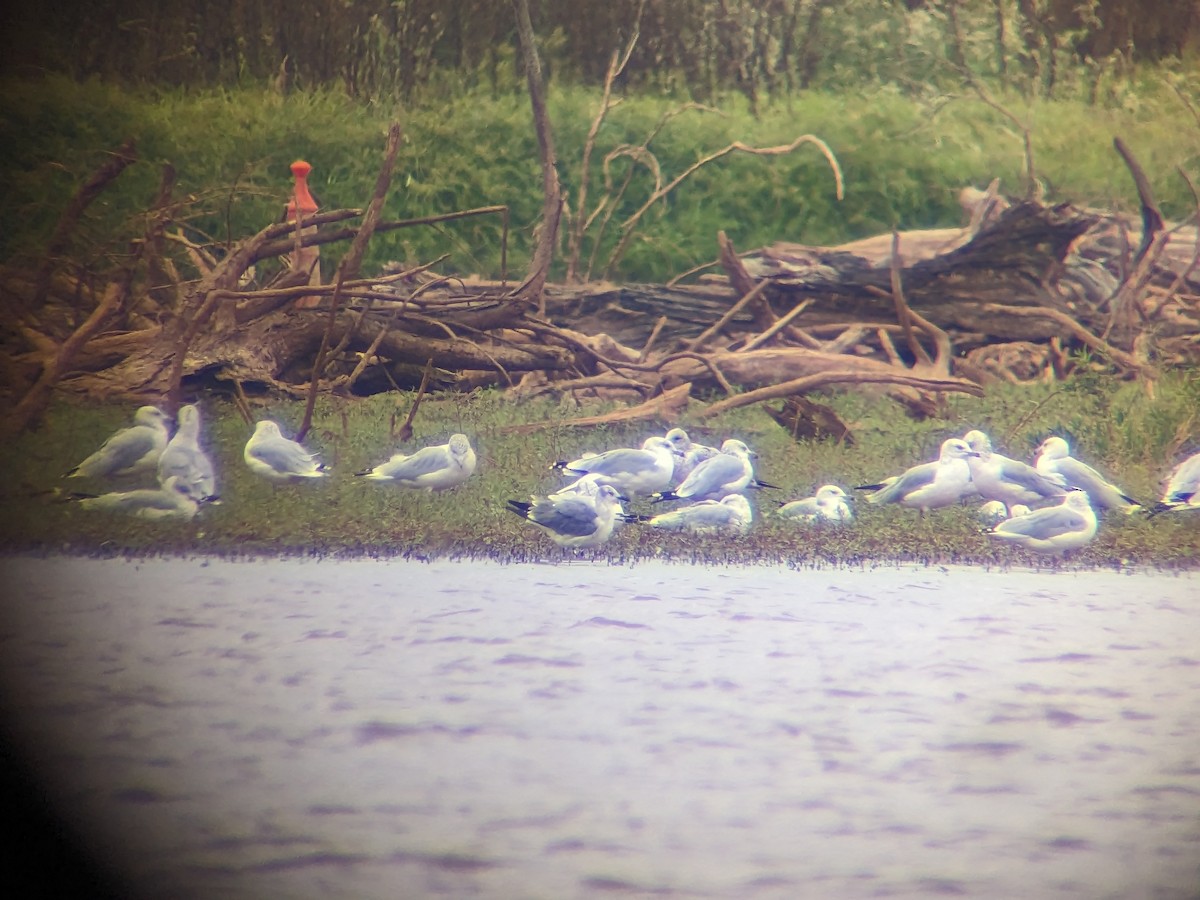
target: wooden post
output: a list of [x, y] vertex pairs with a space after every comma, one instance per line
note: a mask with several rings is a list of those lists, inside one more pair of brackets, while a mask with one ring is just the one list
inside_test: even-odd
[[[291, 256], [291, 271], [308, 274], [307, 285], [318, 285], [322, 283], [320, 267], [320, 251], [317, 245], [303, 247], [299, 246], [300, 237], [317, 232], [316, 226], [303, 226], [301, 221], [314, 215], [319, 209], [307, 186], [307, 178], [313, 167], [305, 160], [297, 160], [290, 165], [294, 180], [293, 192], [286, 211], [287, 221], [298, 226], [294, 233], [296, 246]], [[303, 296], [296, 301], [296, 308], [306, 309], [317, 308], [321, 302], [319, 296]]]

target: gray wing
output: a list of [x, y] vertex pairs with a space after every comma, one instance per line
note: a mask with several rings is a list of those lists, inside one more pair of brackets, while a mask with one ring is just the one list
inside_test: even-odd
[[572, 537], [582, 537], [593, 534], [597, 528], [597, 511], [591, 499], [578, 495], [552, 498], [544, 497], [535, 500], [527, 516], [530, 520], [560, 535]]
[[159, 461], [158, 470], [158, 481], [163, 485], [170, 477], [178, 477], [190, 496], [200, 499], [214, 497], [216, 490], [214, 467], [209, 457], [201, 450], [183, 445], [169, 444]]
[[631, 448], [621, 448], [603, 453], [596, 456], [578, 459], [568, 463], [567, 468], [573, 470], [606, 475], [612, 477], [621, 477], [640, 474], [653, 469], [657, 464], [657, 457], [648, 451]]
[[1200, 452], [1181, 462], [1171, 473], [1164, 494], [1163, 500], [1167, 503], [1186, 503], [1193, 494], [1200, 490]]
[[92, 476], [103, 476], [131, 467], [158, 446], [154, 429], [141, 426], [134, 426], [115, 433], [95, 452], [76, 467], [77, 473]]
[[778, 515], [789, 518], [804, 518], [818, 515], [820, 512], [817, 499], [814, 497], [793, 501], [783, 505], [778, 511]]
[[446, 447], [442, 446], [425, 447], [409, 457], [395, 456], [377, 470], [380, 475], [397, 480], [414, 480], [422, 476], [451, 467], [452, 461]]
[[1061, 534], [1081, 530], [1087, 527], [1087, 521], [1081, 513], [1063, 506], [1032, 511], [1026, 515], [1006, 520], [995, 526], [993, 531], [997, 533], [1019, 534], [1040, 540], [1045, 540]]
[[87, 508], [114, 510], [131, 514], [143, 510], [175, 510], [178, 506], [178, 501], [166, 490], [146, 489], [139, 489], [134, 491], [108, 493], [82, 501], [81, 505]]
[[875, 493], [868, 495], [867, 499], [874, 503], [882, 503], [895, 502], [932, 483], [938, 471], [938, 462], [934, 461], [921, 464], [910, 468]]
[[1069, 486], [1085, 491], [1091, 498], [1100, 500], [1107, 505], [1118, 505], [1124, 502], [1133, 502], [1121, 490], [1106, 479], [1094, 468], [1076, 459], [1069, 457], [1056, 462], [1056, 469], [1066, 480]]
[[307, 471], [312, 467], [313, 456], [297, 443], [283, 438], [272, 438], [249, 447], [249, 454], [280, 473], [299, 473]]
[[732, 509], [718, 501], [708, 499], [651, 519], [651, 523], [664, 527], [686, 527], [709, 528], [719, 527], [732, 521], [735, 515]]
[[999, 479], [1045, 496], [1061, 496], [1064, 492], [1063, 486], [1052, 478], [1048, 477], [1027, 463], [1002, 456], [996, 471]]
[[675, 490], [676, 494], [682, 496], [702, 496], [719, 491], [723, 485], [737, 480], [744, 472], [744, 466], [741, 460], [727, 454], [721, 454], [699, 464]]

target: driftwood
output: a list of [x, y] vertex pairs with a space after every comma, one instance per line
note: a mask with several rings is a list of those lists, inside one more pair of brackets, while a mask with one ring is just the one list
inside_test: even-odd
[[[1061, 377], [1071, 368], [1071, 348], [1087, 348], [1120, 373], [1146, 378], [1165, 365], [1200, 361], [1200, 241], [1195, 227], [1163, 223], [1135, 160], [1125, 157], [1142, 197], [1142, 221], [1064, 204], [1010, 203], [996, 189], [964, 191], [964, 227], [885, 234], [830, 248], [786, 243], [739, 253], [724, 234], [717, 235], [717, 264], [723, 269], [692, 284], [546, 284], [546, 251], [535, 255], [530, 275], [518, 288], [502, 282], [464, 282], [437, 274], [432, 263], [359, 278], [358, 266], [372, 233], [414, 224], [378, 221], [399, 136], [395, 128], [368, 210], [334, 210], [305, 219], [303, 246], [353, 240], [332, 284], [255, 283], [251, 269], [296, 249], [295, 226], [275, 223], [214, 257], [174, 234], [183, 259], [166, 259], [162, 239], [171, 211], [167, 178], [142, 247], [154, 249], [151, 260], [134, 261], [97, 291], [62, 270], [0, 273], [0, 289], [29, 314], [8, 332], [1, 377], [18, 428], [34, 420], [54, 389], [94, 398], [176, 403], [203, 387], [230, 391], [244, 407], [247, 393], [272, 392], [313, 400], [319, 391], [366, 392], [397, 386], [435, 390], [501, 385], [518, 397], [545, 394], [628, 399], [633, 406], [604, 416], [554, 421], [546, 426], [678, 418], [695, 392], [724, 393], [700, 415], [835, 386], [881, 385], [916, 414], [928, 414], [944, 392], [980, 393], [987, 380]], [[196, 272], [166, 287], [136, 272], [139, 264], [161, 276], [190, 264]], [[102, 183], [121, 168], [113, 162], [93, 179]], [[317, 308], [298, 308], [299, 297], [317, 297]], [[503, 207], [486, 207], [460, 215], [494, 214]], [[54, 237], [62, 245], [70, 234], [65, 224]], [[557, 202], [544, 227], [557, 226]]]

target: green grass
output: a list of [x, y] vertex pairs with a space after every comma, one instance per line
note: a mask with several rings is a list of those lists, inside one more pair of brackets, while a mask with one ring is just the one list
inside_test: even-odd
[[[404, 449], [388, 437], [393, 413], [402, 421], [412, 396], [320, 401], [307, 445], [334, 467], [332, 477], [313, 483], [275, 486], [250, 473], [240, 457], [249, 429], [226, 400], [203, 399], [205, 442], [218, 465], [222, 501], [187, 523], [153, 523], [84, 509], [62, 498], [61, 491], [107, 488], [60, 477], [130, 417], [126, 408], [56, 404], [38, 431], [26, 434], [0, 451], [7, 487], [0, 499], [0, 547], [10, 550], [84, 553], [450, 557], [552, 562], [580, 558], [622, 563], [649, 558], [711, 563], [779, 563], [797, 566], [870, 565], [912, 561], [933, 564], [1194, 567], [1200, 563], [1200, 516], [1105, 515], [1097, 540], [1063, 563], [988, 542], [968, 505], [933, 512], [923, 519], [909, 510], [856, 502], [857, 521], [849, 528], [803, 526], [770, 515], [777, 501], [808, 495], [825, 481], [849, 487], [881, 478], [935, 455], [941, 440], [979, 426], [990, 433], [999, 450], [1024, 459], [1048, 432], [1069, 435], [1079, 454], [1147, 504], [1158, 497], [1178, 441], [1194, 431], [1200, 376], [1180, 373], [1160, 380], [1151, 398], [1140, 385], [1084, 376], [1056, 385], [994, 388], [984, 398], [948, 397], [942, 418], [920, 422], [907, 418], [894, 402], [861, 391], [824, 397], [854, 427], [854, 447], [811, 441], [796, 443], [758, 407], [735, 411], [713, 424], [685, 417], [683, 423], [698, 441], [716, 442], [733, 435], [744, 439], [761, 454], [759, 476], [783, 489], [754, 497], [759, 515], [749, 535], [736, 539], [664, 534], [638, 526], [626, 526], [604, 547], [577, 555], [558, 548], [536, 529], [505, 510], [505, 501], [562, 485], [547, 466], [580, 452], [636, 443], [659, 427], [550, 428], [525, 436], [504, 430], [515, 423], [560, 421], [580, 411], [549, 402], [515, 403], [498, 391], [428, 397], [420, 408], [413, 441]], [[476, 476], [455, 491], [431, 496], [351, 477], [395, 452], [441, 441], [456, 430], [470, 435], [480, 457]], [[300, 421], [302, 405], [284, 401], [256, 407], [256, 417], [273, 417], [291, 434]]]
[[[0, 259], [36, 259], [71, 194], [127, 135], [137, 138], [141, 161], [123, 174], [90, 210], [67, 255], [96, 269], [127, 252], [129, 237], [142, 234], [140, 215], [156, 192], [162, 163], [171, 162], [178, 174], [177, 198], [190, 198], [181, 216], [193, 234], [219, 242], [240, 240], [277, 218], [287, 200], [290, 162], [303, 157], [315, 166], [310, 182], [324, 209], [365, 206], [372, 193], [390, 122], [400, 121], [406, 130], [385, 217], [413, 217], [503, 203], [512, 208], [511, 271], [524, 271], [541, 207], [541, 178], [528, 101], [519, 93], [495, 96], [484, 90], [434, 96], [410, 106], [356, 103], [332, 90], [280, 96], [261, 89], [129, 92], [101, 83], [48, 79], [0, 84], [0, 219]], [[964, 90], [959, 96], [915, 96], [884, 85], [835, 93], [814, 91], [777, 100], [753, 116], [742, 98], [732, 96], [719, 110], [682, 112], [649, 145], [664, 180], [671, 180], [694, 161], [737, 140], [759, 147], [785, 144], [804, 132], [827, 140], [845, 170], [846, 198], [837, 202], [828, 165], [812, 146], [773, 159], [732, 154], [696, 172], [645, 217], [612, 275], [617, 280], [659, 281], [713, 258], [718, 229], [744, 250], [781, 239], [821, 245], [899, 229], [959, 224], [957, 193], [967, 182], [981, 187], [1000, 176], [1003, 190], [1021, 193], [1023, 165], [1020, 135], [1009, 120]], [[1111, 146], [1114, 135], [1122, 136], [1140, 159], [1166, 215], [1178, 218], [1192, 213], [1194, 202], [1176, 167], [1195, 173], [1200, 157], [1200, 131], [1173, 92], [1153, 79], [1114, 95], [1108, 106], [998, 95], [1032, 130], [1037, 173], [1049, 189], [1048, 198], [1135, 211], [1133, 182]], [[364, 265], [367, 272], [390, 260], [425, 262], [449, 252], [446, 272], [499, 275], [501, 222], [482, 216], [461, 222], [376, 235]], [[574, 209], [584, 139], [599, 102], [598, 90], [557, 86], [549, 94], [563, 188]], [[600, 129], [591, 174], [591, 202], [601, 199], [603, 155], [622, 144], [640, 144], [663, 115], [680, 107], [679, 100], [644, 93], [623, 98]], [[631, 214], [653, 190], [647, 168], [641, 165], [598, 251], [601, 268], [613, 249], [616, 223]], [[618, 184], [630, 164], [622, 158], [612, 165]], [[334, 244], [323, 251], [332, 260], [346, 249]]]

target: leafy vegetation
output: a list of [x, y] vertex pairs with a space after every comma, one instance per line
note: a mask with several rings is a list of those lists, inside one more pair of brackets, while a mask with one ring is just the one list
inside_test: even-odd
[[[584, 452], [637, 443], [654, 428], [617, 427], [581, 429], [559, 426], [521, 435], [505, 429], [528, 422], [550, 422], [576, 413], [545, 401], [514, 405], [497, 391], [428, 397], [419, 409], [414, 440], [402, 448], [388, 436], [396, 420], [406, 415], [410, 394], [351, 401], [321, 400], [307, 445], [334, 469], [320, 482], [275, 486], [250, 473], [240, 457], [250, 430], [226, 400], [204, 400], [205, 442], [218, 465], [222, 500], [189, 522], [154, 523], [83, 509], [65, 499], [64, 491], [105, 490], [110, 486], [60, 477], [128, 419], [129, 409], [58, 404], [39, 432], [26, 434], [0, 451], [7, 488], [0, 502], [0, 545], [9, 549], [111, 553], [182, 553], [454, 557], [557, 561], [585, 558], [622, 562], [643, 558], [716, 563], [778, 562], [797, 566], [896, 562], [1191, 567], [1200, 564], [1200, 515], [1105, 515], [1097, 540], [1063, 564], [988, 542], [970, 504], [921, 516], [911, 511], [856, 502], [857, 521], [848, 528], [797, 525], [771, 515], [778, 502], [801, 497], [828, 481], [851, 489], [933, 457], [942, 439], [978, 427], [988, 432], [999, 449], [1026, 460], [1047, 433], [1066, 434], [1079, 454], [1147, 505], [1157, 499], [1174, 457], [1197, 449], [1185, 443], [1200, 397], [1200, 378], [1191, 373], [1164, 377], [1150, 398], [1141, 385], [1079, 376], [1057, 385], [993, 388], [985, 398], [947, 397], [943, 419], [918, 422], [902, 416], [894, 402], [862, 392], [824, 397], [854, 427], [855, 445], [793, 440], [759, 408], [741, 409], [716, 422], [683, 421], [695, 439], [713, 442], [739, 435], [760, 453], [759, 476], [782, 490], [756, 492], [757, 521], [747, 537], [736, 539], [663, 534], [638, 525], [625, 526], [607, 546], [580, 555], [560, 550], [536, 529], [505, 511], [505, 501], [561, 486], [548, 463]], [[441, 441], [456, 430], [469, 434], [479, 454], [479, 470], [465, 485], [445, 495], [411, 492], [352, 477], [396, 451]], [[300, 420], [301, 404], [279, 402], [259, 407], [255, 416], [275, 418], [289, 434]], [[644, 500], [630, 508], [648, 512]]]
[[[9, 82], [0, 87], [0, 167], [7, 187], [0, 195], [0, 259], [38, 261], [58, 215], [102, 159], [128, 135], [137, 138], [140, 159], [92, 205], [69, 250], [81, 269], [94, 273], [123, 261], [130, 242], [143, 231], [141, 214], [156, 193], [162, 163], [173, 164], [178, 176], [179, 220], [192, 240], [226, 246], [278, 219], [288, 198], [291, 160], [305, 158], [315, 166], [309, 183], [324, 209], [363, 206], [373, 191], [389, 122], [401, 120], [406, 134], [385, 216], [399, 220], [495, 204], [511, 207], [509, 272], [524, 272], [540, 207], [540, 177], [527, 100], [478, 90], [430, 105], [362, 105], [333, 90], [280, 95], [258, 88], [214, 91], [148, 90], [133, 94], [102, 82]], [[888, 230], [958, 224], [958, 190], [1000, 177], [1006, 190], [1022, 192], [1024, 164], [1020, 136], [1007, 118], [969, 94], [915, 97], [886, 86], [837, 94], [810, 92], [770, 106], [755, 117], [744, 99], [731, 98], [720, 109], [688, 108], [661, 96], [631, 96], [609, 114], [597, 137], [587, 209], [605, 197], [603, 157], [622, 145], [638, 146], [672, 112], [648, 148], [664, 182], [676, 177], [701, 157], [739, 140], [756, 147], [785, 145], [804, 132], [827, 141], [846, 173], [846, 199], [836, 200], [830, 167], [811, 145], [772, 159], [733, 154], [696, 171], [640, 220], [627, 251], [606, 274], [615, 280], [660, 281], [715, 258], [715, 233], [724, 229], [739, 248], [748, 249], [778, 240], [831, 244]], [[1195, 208], [1190, 191], [1175, 169], [1194, 170], [1200, 160], [1200, 128], [1180, 127], [1181, 100], [1162, 85], [1137, 94], [1137, 103], [1100, 108], [1075, 101], [1009, 98], [1032, 129], [1036, 168], [1053, 198], [1130, 211], [1137, 208], [1133, 185], [1110, 143], [1121, 134], [1141, 159], [1166, 215], [1183, 218]], [[500, 276], [502, 223], [493, 215], [459, 221], [380, 234], [373, 241], [363, 267], [374, 272], [386, 261], [427, 262], [448, 252], [447, 272]], [[594, 90], [565, 86], [551, 95], [564, 193], [574, 211], [584, 140], [600, 101]], [[588, 232], [585, 255], [595, 255], [594, 278], [605, 274], [623, 220], [647, 199], [655, 186], [648, 166], [623, 155], [611, 162], [612, 195], [632, 166], [632, 181], [603, 235], [598, 220]], [[324, 251], [335, 258], [344, 249], [334, 244]]]

